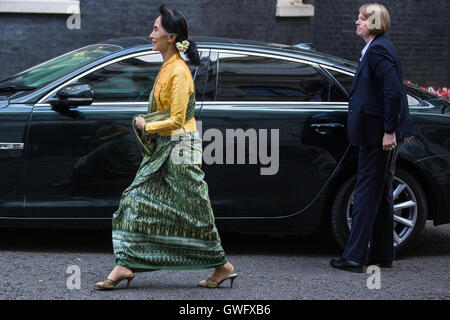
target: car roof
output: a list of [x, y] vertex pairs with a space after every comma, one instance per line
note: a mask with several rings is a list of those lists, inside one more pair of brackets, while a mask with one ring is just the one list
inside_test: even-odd
[[[242, 50], [246, 49], [254, 51], [265, 51], [265, 52], [298, 57], [299, 56], [313, 62], [329, 65], [344, 69], [351, 72], [355, 71], [357, 67], [357, 63], [345, 59], [320, 52], [313, 49], [304, 49], [296, 47], [290, 45], [251, 40], [227, 38], [200, 36], [192, 36], [193, 39], [199, 48], [205, 47], [214, 48], [234, 49], [235, 50], [241, 49]], [[152, 47], [152, 43], [148, 36], [135, 36], [133, 37], [125, 37], [109, 39], [100, 43], [103, 44], [110, 44], [119, 46], [124, 49], [128, 49], [134, 47]]]

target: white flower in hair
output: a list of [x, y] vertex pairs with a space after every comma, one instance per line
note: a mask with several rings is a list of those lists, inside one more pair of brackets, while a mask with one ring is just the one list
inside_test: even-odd
[[187, 50], [190, 44], [190, 42], [186, 40], [185, 40], [181, 42], [178, 42], [175, 44], [177, 49], [178, 49], [178, 51], [182, 52]]

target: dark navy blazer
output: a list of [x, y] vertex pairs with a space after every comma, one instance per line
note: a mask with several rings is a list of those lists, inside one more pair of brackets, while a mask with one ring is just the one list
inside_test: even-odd
[[413, 136], [413, 133], [406, 93], [403, 84], [403, 77], [401, 63], [396, 49], [386, 35], [382, 34], [378, 36], [373, 40], [359, 65], [353, 80], [350, 92], [347, 126], [348, 137], [351, 144], [358, 146], [381, 146], [384, 133], [396, 133], [397, 144], [401, 142], [404, 138]]

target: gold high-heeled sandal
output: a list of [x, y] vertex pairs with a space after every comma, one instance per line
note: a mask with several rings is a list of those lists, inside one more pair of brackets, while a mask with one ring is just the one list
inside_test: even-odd
[[226, 280], [230, 280], [230, 288], [234, 287], [233, 286], [234, 280], [235, 280], [237, 276], [238, 275], [234, 273], [229, 275], [225, 278], [222, 281], [218, 282], [209, 277], [209, 278], [205, 280], [206, 282], [206, 284], [201, 286], [199, 282], [198, 286], [200, 287], [209, 288], [217, 288]]
[[121, 279], [115, 280], [107, 279], [103, 281], [103, 285], [101, 286], [100, 286], [96, 284], [95, 289], [98, 290], [111, 290], [115, 288], [115, 286], [119, 284], [122, 280], [128, 280], [126, 288], [129, 288], [131, 280], [133, 280], [135, 276], [133, 273], [130, 277], [126, 277]]

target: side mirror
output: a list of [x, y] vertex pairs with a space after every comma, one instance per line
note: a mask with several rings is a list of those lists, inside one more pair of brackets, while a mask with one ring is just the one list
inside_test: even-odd
[[73, 83], [57, 91], [56, 96], [51, 98], [49, 101], [50, 104], [55, 107], [64, 107], [68, 108], [78, 106], [88, 105], [92, 104], [94, 94], [92, 89], [89, 85], [85, 84], [77, 83]]

